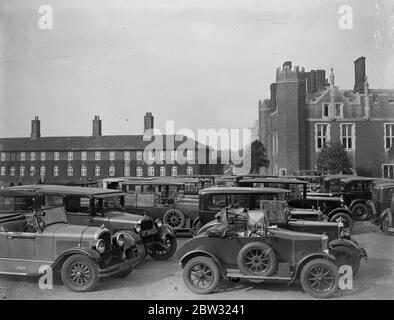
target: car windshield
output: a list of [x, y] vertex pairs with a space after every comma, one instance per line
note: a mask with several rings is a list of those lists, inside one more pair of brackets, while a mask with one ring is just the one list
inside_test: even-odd
[[107, 211], [115, 210], [119, 210], [123, 211], [124, 209], [124, 201], [122, 196], [111, 196], [113, 197], [108, 197], [96, 199], [95, 200], [96, 213], [103, 213]]
[[68, 223], [67, 216], [65, 210], [66, 209], [62, 206], [63, 207], [55, 207], [43, 209], [41, 211], [38, 215], [43, 223], [47, 226], [58, 223]]
[[28, 197], [22, 196], [24, 197], [0, 197], [0, 214], [3, 213], [17, 212], [24, 211], [32, 211], [34, 202], [33, 197]]

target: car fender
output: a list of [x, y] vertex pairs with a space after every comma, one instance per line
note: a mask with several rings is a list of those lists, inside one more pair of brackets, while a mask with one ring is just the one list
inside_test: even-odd
[[311, 253], [301, 258], [298, 262], [296, 266], [296, 269], [293, 275], [292, 281], [293, 281], [299, 278], [302, 269], [305, 265], [305, 264], [314, 259], [326, 259], [332, 262], [337, 266], [339, 267], [339, 264], [335, 257], [331, 254], [323, 252], [314, 252], [316, 253]]
[[159, 236], [163, 239], [168, 235], [175, 237], [175, 233], [174, 229], [170, 226], [166, 224], [164, 224], [160, 227], [159, 228]]
[[188, 261], [195, 257], [202, 256], [208, 257], [212, 259], [218, 266], [221, 274], [223, 276], [225, 276], [225, 273], [224, 266], [220, 259], [214, 254], [208, 250], [207, 250], [203, 248], [201, 248], [188, 252], [181, 257], [179, 261], [182, 267], [183, 268]]
[[381, 222], [387, 215], [389, 219], [389, 227], [394, 227], [393, 222], [393, 216], [390, 208], [389, 208], [385, 210], [381, 213], [380, 218]]
[[329, 212], [327, 216], [330, 218], [336, 214], [339, 213], [343, 213], [348, 214], [351, 218], [352, 216], [352, 212], [350, 210], [343, 207], [339, 207]]
[[136, 246], [137, 242], [138, 242], [137, 239], [134, 238], [133, 235], [128, 232], [124, 231], [117, 231], [112, 237], [112, 239], [116, 239], [118, 235], [123, 234], [125, 239], [124, 249], [126, 249], [130, 248], [134, 246]]
[[366, 204], [367, 204], [368, 210], [369, 210], [371, 215], [374, 217], [376, 217], [378, 215], [377, 211], [376, 206], [373, 200], [368, 200]]
[[356, 199], [352, 200], [349, 206], [349, 209], [352, 210], [355, 205], [361, 203], [367, 205], [367, 201], [363, 199]]
[[59, 255], [51, 266], [53, 270], [60, 269], [66, 259], [73, 255], [78, 254], [86, 255], [87, 256], [93, 260], [98, 263], [101, 259], [101, 257], [99, 253], [95, 250], [90, 248], [75, 247], [69, 249], [65, 251], [60, 255]]
[[135, 232], [131, 230], [121, 230], [118, 232], [116, 233], [120, 233], [119, 232], [129, 236], [129, 237], [133, 238], [136, 243], [142, 242], [142, 237], [141, 239], [140, 235]]
[[360, 253], [360, 249], [358, 245], [358, 244], [351, 240], [345, 239], [335, 239], [329, 243], [329, 248], [332, 249], [339, 246], [344, 246], [353, 249], [357, 251], [357, 253]]

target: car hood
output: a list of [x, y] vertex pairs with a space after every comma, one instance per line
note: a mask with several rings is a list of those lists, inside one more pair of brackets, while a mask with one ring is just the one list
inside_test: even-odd
[[146, 217], [140, 215], [124, 212], [115, 211], [105, 212], [105, 217], [110, 225], [115, 224], [124, 224], [135, 225], [142, 222]]
[[101, 234], [108, 231], [107, 229], [99, 227], [95, 227], [79, 225], [75, 225], [63, 223], [59, 223], [48, 226], [44, 229], [43, 234], [48, 235], [53, 235], [53, 238], [71, 239], [76, 241], [80, 241], [97, 240]]

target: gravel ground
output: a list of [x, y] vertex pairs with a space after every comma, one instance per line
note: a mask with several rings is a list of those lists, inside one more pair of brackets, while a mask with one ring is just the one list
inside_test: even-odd
[[[87, 293], [72, 293], [57, 280], [52, 290], [42, 290], [38, 288], [38, 277], [0, 276], [0, 299], [128, 299], [172, 299], [176, 300], [187, 299], [196, 299], [203, 300], [222, 299], [226, 300], [233, 299], [241, 300], [268, 299], [278, 300], [283, 299], [312, 299], [309, 295], [303, 292], [299, 285], [293, 285], [289, 287], [285, 284], [273, 283], [266, 283], [254, 284], [247, 281], [242, 281], [238, 283], [233, 283], [223, 280], [218, 288], [213, 294], [197, 296], [190, 292], [184, 285], [182, 277], [182, 271], [175, 258], [165, 261], [156, 261], [149, 258], [125, 279], [109, 278], [101, 280], [95, 292]], [[394, 237], [382, 234], [376, 227], [367, 222], [360, 222], [355, 225], [353, 233], [359, 244], [367, 250], [369, 257], [368, 263], [362, 261], [359, 274], [355, 277], [353, 290], [339, 295], [333, 299], [394, 299]], [[177, 240], [179, 248], [187, 239], [181, 239]]]

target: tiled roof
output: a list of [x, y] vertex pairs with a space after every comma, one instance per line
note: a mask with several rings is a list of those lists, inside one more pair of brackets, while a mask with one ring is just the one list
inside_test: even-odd
[[[24, 138], [0, 138], [0, 151], [51, 151], [96, 150], [142, 150], [155, 139], [151, 141], [143, 141], [143, 135], [108, 135], [104, 136], [83, 136], [43, 137], [36, 139], [32, 139], [28, 137]], [[188, 139], [183, 136], [184, 141], [174, 141], [175, 148]], [[166, 142], [166, 138], [175, 138], [172, 136], [167, 136], [163, 136], [163, 145], [165, 150]], [[199, 143], [200, 148], [205, 146]], [[189, 140], [193, 142], [193, 140], [189, 138]]]

